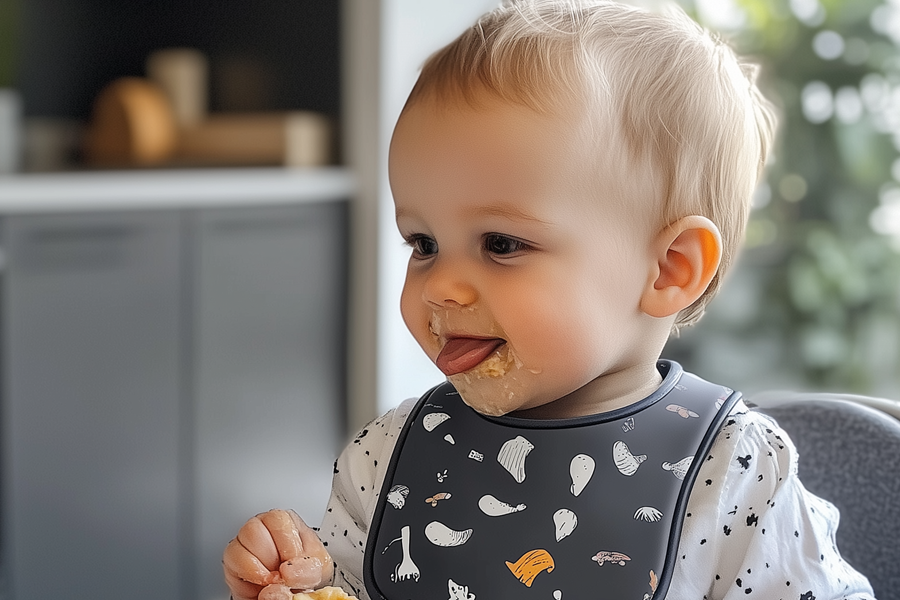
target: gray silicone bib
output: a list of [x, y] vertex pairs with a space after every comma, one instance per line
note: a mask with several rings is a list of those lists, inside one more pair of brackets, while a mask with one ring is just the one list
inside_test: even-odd
[[442, 384], [422, 397], [411, 414], [395, 448], [369, 534], [364, 568], [366, 589], [373, 600], [579, 600], [587, 598], [617, 600], [663, 598], [670, 579], [688, 495], [696, 475], [724, 419], [741, 394], [684, 372], [678, 364], [662, 360], [658, 367], [665, 381], [654, 394], [627, 408], [584, 418], [552, 421], [485, 417], [468, 408], [450, 383]]

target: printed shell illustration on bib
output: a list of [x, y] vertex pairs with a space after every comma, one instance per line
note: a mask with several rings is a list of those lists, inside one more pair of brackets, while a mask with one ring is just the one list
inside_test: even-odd
[[425, 415], [422, 420], [423, 426], [427, 431], [431, 432], [443, 422], [451, 418], [448, 414], [441, 412], [437, 412], [435, 413], [430, 413]]
[[[442, 600], [486, 600], [505, 598], [547, 600], [575, 600], [600, 590], [617, 598], [650, 600], [658, 585], [655, 573], [665, 566], [669, 536], [685, 512], [681, 499], [684, 479], [691, 483], [709, 439], [712, 403], [722, 394], [718, 387], [708, 392], [703, 388], [704, 397], [694, 398], [681, 389], [641, 406], [640, 411], [603, 420], [586, 420], [561, 427], [541, 427], [482, 418], [447, 392], [433, 404], [420, 404], [407, 423], [404, 453], [393, 457], [379, 508], [382, 520], [376, 544], [371, 545], [372, 584], [388, 593], [381, 598]], [[680, 436], [668, 436], [676, 428]]]
[[445, 547], [453, 547], [463, 545], [471, 536], [474, 530], [468, 529], [460, 531], [454, 530], [439, 521], [431, 521], [425, 528], [425, 534], [427, 539], [435, 545]]
[[684, 480], [685, 476], [693, 461], [693, 456], [688, 456], [675, 463], [664, 462], [661, 467], [667, 471], [671, 471], [674, 476], [680, 480]]
[[637, 471], [639, 466], [647, 459], [647, 455], [640, 455], [636, 456], [631, 452], [626, 444], [621, 441], [617, 441], [613, 446], [612, 453], [613, 459], [617, 468], [621, 474], [628, 476], [634, 475]]

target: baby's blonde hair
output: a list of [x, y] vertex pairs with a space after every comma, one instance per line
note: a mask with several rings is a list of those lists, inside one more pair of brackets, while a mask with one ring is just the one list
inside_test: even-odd
[[460, 98], [473, 102], [485, 90], [501, 99], [531, 107], [540, 112], [553, 112], [563, 98], [583, 98], [589, 108], [614, 125], [626, 142], [627, 156], [637, 164], [651, 164], [662, 188], [660, 221], [663, 226], [691, 214], [706, 216], [720, 228], [724, 249], [720, 268], [703, 296], [677, 316], [675, 329], [697, 322], [721, 284], [721, 277], [734, 260], [743, 237], [754, 189], [761, 177], [776, 126], [774, 112], [755, 84], [757, 68], [740, 60], [725, 42], [703, 29], [676, 7], [660, 14], [604, 0], [516, 0], [495, 9], [427, 60], [406, 105], [410, 106], [423, 97], [435, 99]]

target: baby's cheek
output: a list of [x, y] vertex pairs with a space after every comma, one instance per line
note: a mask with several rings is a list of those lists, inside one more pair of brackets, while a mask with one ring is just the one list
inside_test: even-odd
[[517, 320], [516, 331], [510, 333], [513, 344], [517, 349], [521, 360], [528, 366], [534, 368], [564, 360], [574, 352], [579, 352], [586, 342], [589, 334], [588, 325], [577, 312], [569, 311], [565, 305], [553, 303], [553, 299], [547, 299], [546, 304], [518, 307], [522, 314]]
[[532, 326], [522, 328], [520, 342], [516, 347], [520, 359], [526, 368], [537, 374], [535, 381], [542, 395], [562, 396], [585, 384], [597, 375], [597, 369], [603, 362], [604, 337], [591, 322], [587, 321], [576, 311], [568, 314], [563, 310], [539, 313], [535, 315]]

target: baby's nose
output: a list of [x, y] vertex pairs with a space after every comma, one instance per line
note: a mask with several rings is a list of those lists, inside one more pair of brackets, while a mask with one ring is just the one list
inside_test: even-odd
[[442, 264], [438, 263], [433, 266], [423, 288], [423, 300], [432, 305], [444, 307], [461, 306], [470, 306], [478, 299], [477, 289], [466, 275], [465, 271], [458, 266], [446, 263]]

